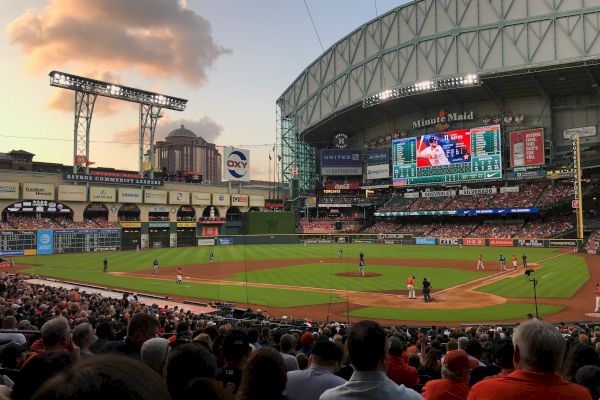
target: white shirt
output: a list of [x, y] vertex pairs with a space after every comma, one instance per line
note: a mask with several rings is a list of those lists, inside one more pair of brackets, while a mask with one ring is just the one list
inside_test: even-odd
[[393, 381], [382, 371], [355, 371], [349, 381], [344, 384], [328, 390], [321, 395], [320, 400], [363, 400], [380, 399], [409, 400], [421, 400], [424, 398], [414, 390], [407, 388], [403, 385], [398, 385]]
[[284, 353], [280, 353], [282, 357], [287, 370], [288, 371], [290, 371], [299, 370], [299, 366], [296, 357], [290, 354]]
[[[449, 165], [450, 163], [446, 156], [444, 151], [441, 146], [437, 145], [435, 148], [429, 147], [420, 152], [420, 157], [428, 158], [431, 165], [433, 166], [442, 165]], [[433, 158], [429, 158], [430, 154]]]
[[9, 340], [19, 345], [25, 344], [27, 341], [25, 336], [21, 333], [14, 332], [16, 333], [0, 333], [0, 341], [1, 341]]
[[347, 382], [346, 380], [333, 374], [329, 369], [317, 365], [313, 365], [305, 370], [301, 370], [291, 371], [287, 373], [287, 384], [284, 394], [291, 400], [318, 400], [320, 396], [325, 390], [339, 386]]

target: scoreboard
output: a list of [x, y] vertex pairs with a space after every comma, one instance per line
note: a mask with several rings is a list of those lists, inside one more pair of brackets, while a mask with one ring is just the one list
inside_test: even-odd
[[23, 255], [30, 252], [35, 252], [36, 248], [36, 230], [0, 230], [0, 255], [12, 256], [15, 255]]
[[442, 183], [455, 183], [476, 180], [498, 180], [502, 178], [500, 125], [493, 125], [484, 127], [429, 134], [419, 137], [393, 140], [392, 145], [393, 173], [393, 186], [424, 185]]
[[107, 251], [121, 250], [121, 229], [74, 229], [72, 230], [54, 230], [53, 241], [53, 253], [84, 252]]

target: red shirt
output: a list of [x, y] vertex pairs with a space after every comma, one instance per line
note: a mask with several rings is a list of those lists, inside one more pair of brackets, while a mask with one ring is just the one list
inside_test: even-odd
[[443, 379], [439, 379], [428, 381], [424, 386], [422, 390], [422, 394], [425, 400], [465, 400], [469, 392], [469, 387], [464, 383], [445, 378]]
[[396, 356], [388, 355], [388, 363], [387, 374], [390, 379], [394, 381], [397, 385], [403, 384], [407, 387], [411, 388], [415, 387], [418, 383], [419, 379], [417, 370], [413, 367], [409, 366], [404, 360], [402, 356]]
[[176, 273], [177, 275], [181, 275], [182, 273], [182, 272], [181, 268], [177, 268]]
[[414, 285], [414, 279], [411, 277], [409, 277], [406, 282], [407, 285]]
[[558, 375], [553, 374], [541, 373], [519, 370], [517, 370], [506, 376], [482, 381], [473, 386], [467, 398], [469, 400], [543, 400], [555, 399], [568, 400], [592, 400], [590, 394], [584, 387], [567, 381]]

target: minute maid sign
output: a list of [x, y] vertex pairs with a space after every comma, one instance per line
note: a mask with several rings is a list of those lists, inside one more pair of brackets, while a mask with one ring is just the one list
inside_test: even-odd
[[430, 126], [435, 126], [436, 130], [443, 131], [449, 128], [451, 123], [455, 121], [467, 121], [474, 120], [474, 111], [470, 111], [462, 113], [447, 113], [443, 110], [439, 112], [437, 117], [432, 118], [420, 119], [412, 122], [412, 128], [415, 129], [424, 128]]

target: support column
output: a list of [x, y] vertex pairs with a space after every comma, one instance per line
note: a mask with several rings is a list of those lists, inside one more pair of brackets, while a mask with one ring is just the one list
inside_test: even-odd
[[156, 125], [160, 116], [161, 107], [152, 105], [140, 104], [140, 118], [139, 141], [139, 171], [141, 176], [144, 177], [154, 178], [154, 169], [155, 165], [154, 158], [154, 140]]
[[89, 137], [93, 111], [97, 95], [94, 94], [75, 91], [74, 116], [75, 114], [74, 125], [74, 143], [73, 166], [73, 173], [89, 173]]

